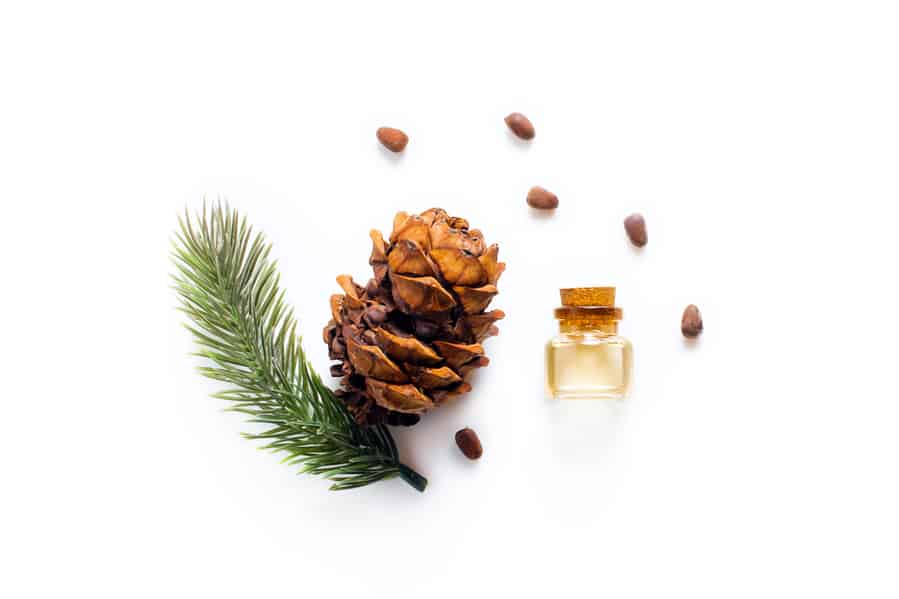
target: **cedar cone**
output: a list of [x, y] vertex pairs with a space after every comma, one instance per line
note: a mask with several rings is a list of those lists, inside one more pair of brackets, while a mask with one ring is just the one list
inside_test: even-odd
[[332, 319], [323, 331], [330, 358], [341, 362], [331, 367], [331, 375], [342, 378], [341, 388], [336, 392], [359, 424], [390, 424], [413, 425], [419, 421], [419, 415], [472, 388], [464, 379], [468, 373], [489, 363], [480, 342], [499, 331], [493, 323], [505, 317], [501, 310], [484, 311], [497, 292], [496, 284], [506, 265], [497, 261], [498, 245], [485, 246], [482, 233], [462, 218], [448, 216], [444, 210], [435, 207], [418, 215], [399, 212], [395, 218], [388, 244], [377, 229], [370, 232], [373, 248], [369, 262], [375, 275], [363, 288], [346, 275], [336, 277], [345, 294], [331, 295]]

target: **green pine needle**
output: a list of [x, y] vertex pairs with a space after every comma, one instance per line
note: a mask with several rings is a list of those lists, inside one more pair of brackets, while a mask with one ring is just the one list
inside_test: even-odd
[[191, 322], [187, 325], [199, 348], [198, 354], [212, 363], [199, 369], [202, 374], [228, 386], [213, 396], [232, 403], [229, 410], [247, 415], [248, 421], [269, 427], [263, 432], [243, 436], [264, 441], [263, 448], [284, 453], [284, 462], [304, 472], [323, 476], [333, 481], [332, 490], [348, 489], [399, 476], [418, 490], [423, 492], [428, 480], [400, 462], [397, 448], [386, 426], [360, 427], [310, 366], [301, 347], [292, 310], [285, 303], [275, 262], [269, 259], [271, 247], [262, 234], [252, 235], [252, 230], [236, 211], [217, 203], [207, 215], [206, 207], [193, 219], [187, 214], [179, 219], [180, 231], [176, 233], [172, 255], [177, 271], [173, 276], [182, 305]]

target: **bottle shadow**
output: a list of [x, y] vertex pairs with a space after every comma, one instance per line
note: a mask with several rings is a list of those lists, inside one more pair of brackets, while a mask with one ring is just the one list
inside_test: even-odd
[[558, 457], [567, 463], [586, 462], [592, 463], [603, 457], [615, 444], [618, 437], [626, 422], [627, 411], [627, 400], [545, 400], [550, 426], [546, 427], [551, 433], [552, 446]]

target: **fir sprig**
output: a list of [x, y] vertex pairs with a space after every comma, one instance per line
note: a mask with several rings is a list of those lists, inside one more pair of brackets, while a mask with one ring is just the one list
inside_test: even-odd
[[260, 433], [244, 433], [245, 438], [264, 440], [262, 448], [284, 453], [284, 463], [301, 466], [301, 472], [321, 475], [333, 481], [332, 490], [350, 489], [398, 476], [422, 492], [428, 480], [399, 461], [398, 450], [386, 426], [360, 427], [310, 366], [301, 347], [292, 310], [286, 306], [275, 261], [269, 261], [270, 247], [262, 234], [252, 235], [252, 230], [236, 211], [218, 203], [207, 213], [206, 206], [193, 220], [187, 212], [179, 221], [180, 231], [175, 234], [172, 256], [178, 272], [173, 275], [183, 310], [191, 322], [187, 325], [199, 347], [197, 354], [211, 361], [211, 365], [199, 368], [202, 374], [228, 386], [213, 396], [233, 403], [229, 410], [248, 415], [248, 421], [269, 427]]

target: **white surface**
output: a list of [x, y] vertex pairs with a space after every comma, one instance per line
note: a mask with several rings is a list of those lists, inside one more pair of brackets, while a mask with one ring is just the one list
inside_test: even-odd
[[[673, 597], [896, 597], [899, 535], [896, 242], [899, 143], [898, 16], [896, 2], [625, 2], [596, 4], [587, 13], [562, 3], [345, 3], [15, 3], [0, 7], [0, 194], [3, 204], [3, 393], [0, 593], [5, 597], [241, 596], [372, 597], [540, 596]], [[244, 425], [208, 395], [214, 387], [198, 376], [168, 282], [168, 241], [177, 210], [200, 207], [204, 195], [226, 197], [270, 237], [316, 368], [329, 365], [320, 336], [337, 273], [367, 277], [368, 228], [389, 229], [394, 211], [443, 206], [483, 229], [509, 266], [494, 305], [508, 312], [471, 396], [397, 435], [408, 460], [431, 479], [423, 496], [397, 481], [343, 494], [328, 493], [326, 481], [298, 476], [238, 436]], [[633, 399], [614, 414], [602, 403], [549, 404], [542, 399], [542, 344], [552, 333], [557, 287], [584, 284], [616, 284], [637, 355]], [[537, 218], [524, 205], [526, 190], [535, 183], [557, 192], [562, 205], [551, 218]], [[480, 463], [467, 463], [453, 446], [452, 432], [468, 424], [480, 432], [486, 451]], [[690, 301], [700, 305], [707, 330], [694, 348], [679, 335], [680, 312]], [[620, 221], [636, 209], [647, 215], [650, 242], [642, 253], [628, 246]], [[404, 156], [387, 155], [373, 138], [380, 125], [401, 126], [412, 138]], [[513, 140], [501, 120], [510, 110], [526, 113], [537, 127], [532, 145]]]

